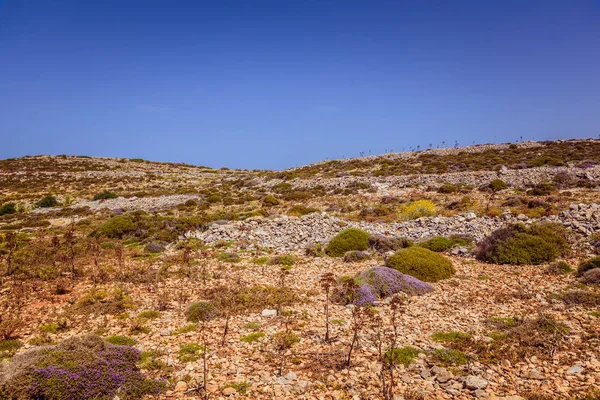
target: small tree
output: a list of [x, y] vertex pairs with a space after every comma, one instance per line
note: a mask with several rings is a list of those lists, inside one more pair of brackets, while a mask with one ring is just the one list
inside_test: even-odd
[[324, 309], [325, 315], [325, 320], [326, 329], [325, 338], [325, 342], [329, 342], [330, 338], [329, 321], [329, 311], [330, 291], [332, 287], [335, 283], [335, 277], [333, 273], [329, 272], [322, 276], [320, 282], [326, 296]]

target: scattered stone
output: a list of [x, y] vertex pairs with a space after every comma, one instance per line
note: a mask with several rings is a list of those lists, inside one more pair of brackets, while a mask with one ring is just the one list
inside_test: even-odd
[[226, 387], [228, 388], [223, 389], [223, 395], [228, 396], [230, 396], [236, 394], [237, 392], [234, 388], [230, 387]]
[[575, 365], [568, 368], [567, 373], [568, 375], [576, 374], [584, 372], [584, 368], [580, 365]]
[[174, 388], [174, 392], [179, 393], [185, 392], [187, 389], [187, 383], [184, 381], [178, 381], [175, 386]]
[[277, 315], [277, 310], [267, 309], [265, 309], [261, 312], [261, 316], [264, 317], [273, 317]]
[[481, 377], [472, 375], [470, 375], [465, 378], [464, 385], [466, 388], [471, 390], [484, 389], [488, 386], [488, 381], [485, 379]]

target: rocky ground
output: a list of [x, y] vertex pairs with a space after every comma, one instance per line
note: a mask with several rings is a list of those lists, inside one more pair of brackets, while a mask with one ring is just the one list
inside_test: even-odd
[[[572, 398], [576, 393], [600, 386], [600, 363], [598, 356], [600, 320], [583, 307], [570, 307], [551, 296], [577, 283], [573, 278], [548, 276], [540, 266], [520, 267], [481, 264], [468, 257], [452, 257], [457, 270], [456, 277], [434, 285], [435, 291], [424, 296], [412, 298], [399, 319], [400, 346], [413, 346], [421, 352], [414, 363], [398, 370], [398, 398], [412, 390], [432, 399], [505, 398], [517, 399], [519, 395], [534, 392], [550, 394], [556, 398]], [[236, 315], [229, 322], [229, 332], [224, 345], [220, 344], [225, 322], [222, 317], [209, 325], [209, 391], [214, 398], [228, 397], [310, 399], [363, 399], [378, 398], [380, 364], [377, 360], [372, 328], [367, 326], [360, 332], [361, 340], [350, 368], [338, 367], [347, 352], [351, 334], [352, 308], [339, 305], [331, 306], [332, 335], [336, 338], [330, 343], [324, 343], [325, 321], [323, 310], [325, 299], [319, 288], [319, 279], [324, 273], [353, 274], [380, 261], [347, 264], [330, 258], [302, 258], [292, 269], [287, 281], [291, 287], [305, 294], [305, 302], [286, 307], [292, 317], [279, 317], [267, 309]], [[443, 345], [432, 340], [432, 335], [440, 331], [455, 331], [467, 333], [481, 340], [489, 340], [490, 329], [485, 323], [496, 318], [532, 317], [541, 314], [551, 315], [571, 329], [557, 349], [542, 349], [541, 353], [513, 361], [505, 360], [499, 363], [485, 363], [474, 360], [467, 365], [442, 366], [431, 358], [430, 353]], [[148, 290], [135, 285], [124, 285], [141, 310], [156, 309], [161, 297], [169, 293], [169, 302], [158, 318], [147, 323], [150, 332], [134, 335], [141, 349], [158, 351], [158, 359], [164, 362], [175, 384], [165, 396], [197, 398], [193, 390], [202, 380], [202, 361], [179, 362], [178, 352], [183, 344], [201, 343], [200, 332], [176, 333], [186, 323], [176, 296], [183, 290], [190, 299], [196, 298], [204, 284], [201, 280], [170, 279]], [[209, 262], [208, 270], [221, 272], [219, 277], [208, 282], [211, 287], [241, 278], [248, 284], [277, 284], [277, 272], [274, 266], [261, 267], [245, 262], [234, 264]], [[23, 334], [26, 339], [36, 336], [38, 325], [54, 321], [69, 306], [69, 299], [91, 288], [78, 286], [71, 295], [55, 296], [49, 301], [41, 300], [25, 307], [23, 316], [31, 328]], [[50, 336], [53, 340], [99, 330], [105, 335], [131, 335], [131, 323], [115, 317], [91, 314], [75, 324], [69, 332]], [[272, 347], [272, 337], [288, 323], [302, 340], [291, 351], [282, 375], [278, 371], [278, 354]], [[239, 339], [255, 331], [263, 332], [265, 336], [252, 343], [245, 343]], [[248, 383], [247, 394], [243, 396], [227, 385], [241, 382]], [[384, 316], [390, 312], [385, 300], [377, 307]]]

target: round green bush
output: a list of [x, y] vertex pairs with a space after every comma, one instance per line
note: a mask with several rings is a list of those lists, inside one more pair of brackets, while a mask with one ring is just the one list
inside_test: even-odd
[[569, 245], [566, 238], [566, 232], [562, 226], [550, 223], [539, 223], [528, 226], [518, 224], [498, 229], [480, 243], [476, 253], [476, 258], [481, 261], [498, 264], [529, 265], [537, 265], [550, 262], [561, 256], [567, 255], [569, 251]]
[[455, 272], [452, 262], [449, 259], [442, 255], [427, 249], [419, 247], [409, 247], [411, 248], [400, 249], [386, 260], [386, 266], [393, 268], [402, 273], [407, 274], [426, 282], [434, 282], [451, 277]]
[[119, 198], [117, 197], [119, 196], [114, 193], [109, 191], [105, 191], [95, 195], [93, 198], [94, 201], [108, 199], [112, 199]]
[[585, 260], [580, 263], [578, 267], [577, 274], [578, 276], [582, 276], [588, 271], [593, 269], [600, 268], [600, 256], [598, 256]]
[[47, 196], [42, 199], [36, 203], [36, 207], [41, 208], [48, 208], [57, 206], [59, 204], [55, 196]]
[[340, 232], [330, 241], [325, 250], [326, 254], [332, 257], [342, 257], [346, 252], [354, 250], [359, 250], [363, 251], [368, 249], [369, 243], [369, 234], [362, 230], [355, 228], [349, 228]]
[[116, 216], [109, 219], [99, 226], [98, 231], [99, 235], [105, 236], [109, 238], [122, 238], [126, 234], [136, 230], [138, 228], [138, 224], [129, 216], [122, 216]]
[[419, 243], [419, 246], [435, 252], [442, 252], [447, 250], [451, 248], [455, 243], [449, 238], [440, 236], [436, 236], [424, 242]]
[[17, 212], [16, 209], [15, 204], [14, 202], [10, 202], [2, 205], [2, 207], [0, 207], [0, 216], [3, 215], [8, 214], [12, 214]]
[[263, 205], [268, 207], [275, 206], [280, 204], [280, 202], [274, 195], [270, 194], [267, 194], [263, 199]]
[[186, 312], [186, 317], [188, 321], [197, 323], [198, 322], [207, 322], [217, 317], [218, 312], [215, 306], [211, 303], [203, 301], [191, 303]]
[[503, 180], [499, 179], [495, 179], [490, 182], [488, 186], [493, 192], [497, 192], [501, 190], [507, 189], [508, 186], [507, 185]]

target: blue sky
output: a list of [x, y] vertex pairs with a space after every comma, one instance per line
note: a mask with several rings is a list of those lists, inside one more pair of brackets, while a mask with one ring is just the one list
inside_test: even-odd
[[535, 140], [578, 137], [597, 137], [600, 133], [600, 2], [596, 0], [518, 0], [274, 1], [252, 0], [179, 1], [130, 0], [110, 1], [0, 0], [0, 158], [39, 154], [70, 154], [119, 157], [139, 157], [153, 160], [185, 162], [216, 167], [280, 169], [327, 159], [427, 146], [515, 141], [522, 137]]

